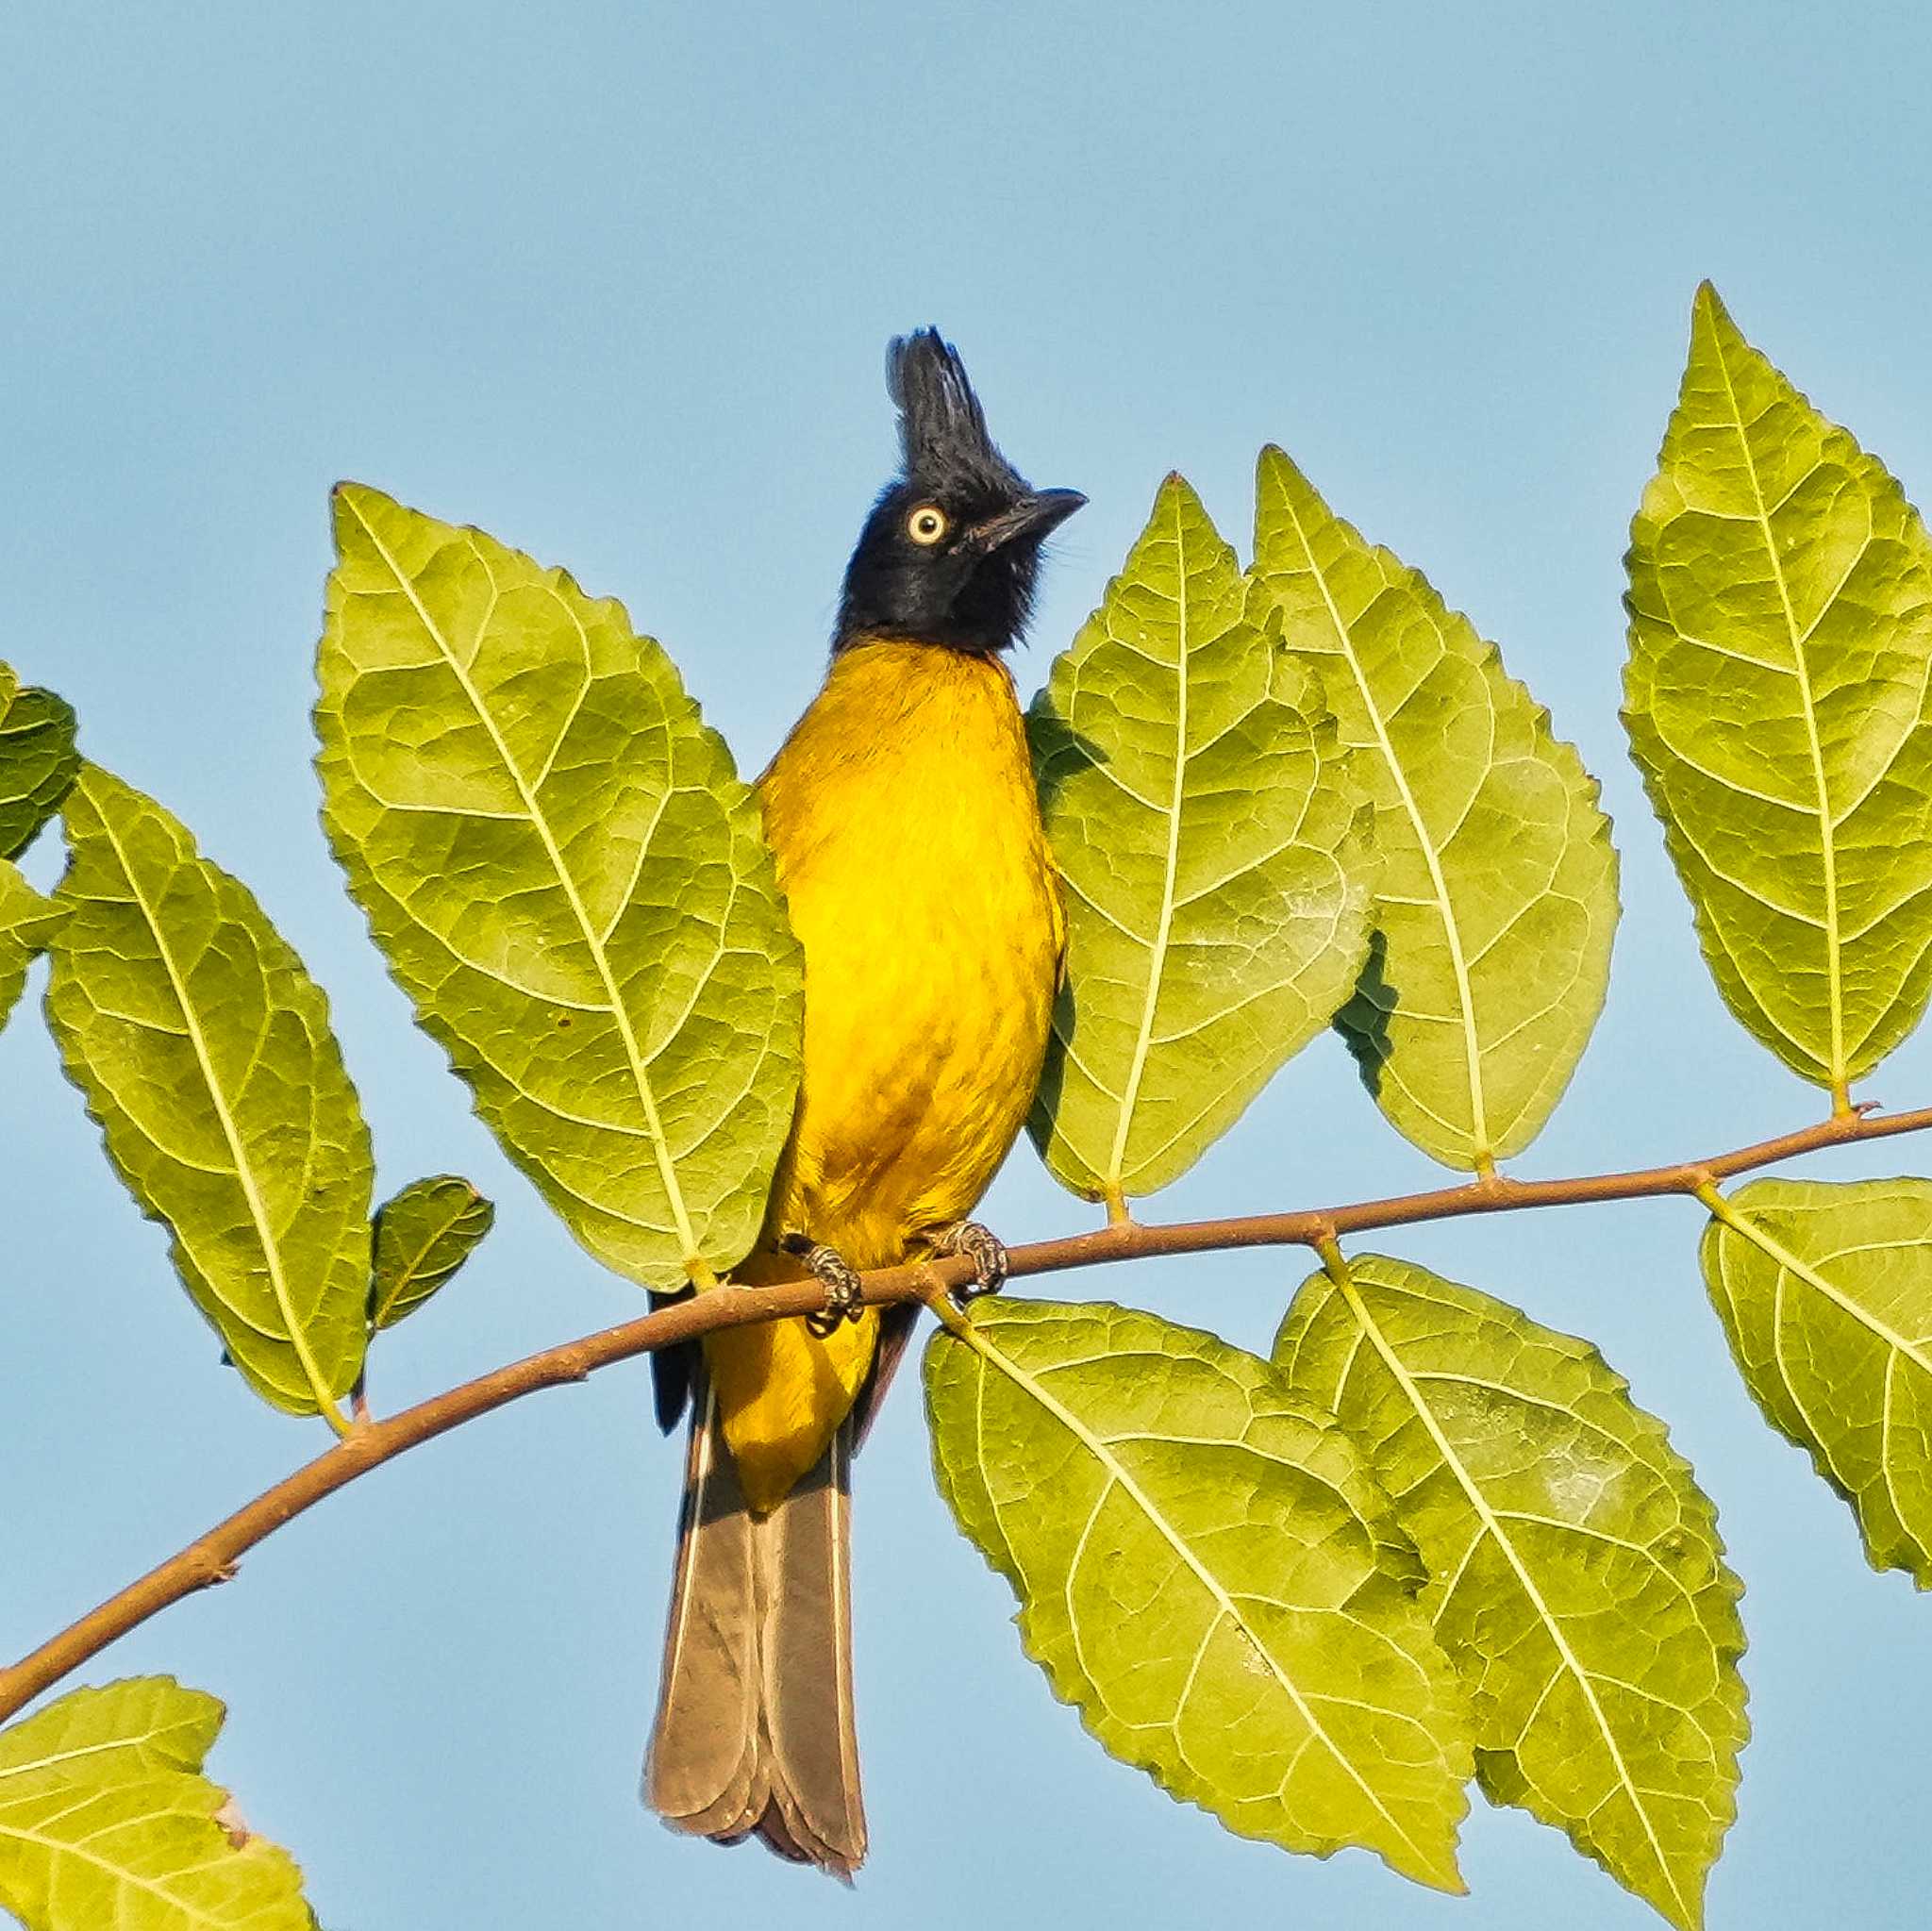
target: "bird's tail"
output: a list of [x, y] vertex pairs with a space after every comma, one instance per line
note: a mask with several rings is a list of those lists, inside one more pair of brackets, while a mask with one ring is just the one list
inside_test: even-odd
[[849, 1583], [849, 1460], [853, 1423], [842, 1424], [824, 1457], [767, 1515], [746, 1507], [708, 1385], [695, 1391], [678, 1556], [658, 1714], [644, 1771], [643, 1798], [673, 1828], [732, 1843], [756, 1832], [779, 1855], [850, 1878], [867, 1845], [854, 1717]]

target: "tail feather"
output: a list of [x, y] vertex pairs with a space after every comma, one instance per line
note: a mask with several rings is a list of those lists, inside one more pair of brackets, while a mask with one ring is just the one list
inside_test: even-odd
[[866, 1841], [854, 1720], [849, 1601], [849, 1441], [842, 1427], [826, 1455], [773, 1511], [757, 1517], [746, 1507], [708, 1388], [701, 1388], [694, 1405], [680, 1544], [658, 1716], [645, 1769], [643, 1798], [673, 1828], [731, 1843], [757, 1833], [778, 1854], [848, 1878], [864, 1856]]
[[693, 1404], [676, 1566], [657, 1723], [645, 1773], [645, 1800], [675, 1827], [705, 1835], [741, 1836], [753, 1826], [765, 1800], [758, 1784], [757, 1740], [763, 1690], [757, 1660], [756, 1524], [747, 1512], [713, 1412], [715, 1398], [704, 1388]]
[[865, 1835], [854, 1708], [849, 1586], [850, 1522], [848, 1432], [841, 1426], [824, 1458], [759, 1526], [768, 1558], [762, 1660], [764, 1735], [770, 1752], [772, 1798], [791, 1842], [808, 1860], [847, 1875], [864, 1855]]

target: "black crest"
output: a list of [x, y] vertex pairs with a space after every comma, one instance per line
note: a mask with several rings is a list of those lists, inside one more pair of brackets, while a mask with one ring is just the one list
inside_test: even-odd
[[888, 389], [900, 412], [900, 434], [905, 475], [938, 490], [946, 485], [964, 492], [1005, 497], [1025, 491], [1026, 485], [991, 442], [982, 408], [956, 350], [932, 328], [893, 340], [888, 351]]

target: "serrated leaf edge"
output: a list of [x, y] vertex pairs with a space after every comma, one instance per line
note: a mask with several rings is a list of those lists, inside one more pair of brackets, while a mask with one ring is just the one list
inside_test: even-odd
[[40, 697], [52, 707], [49, 716], [25, 727], [29, 732], [51, 728], [61, 741], [51, 782], [37, 793], [21, 793], [7, 803], [26, 803], [31, 797], [37, 815], [23, 837], [10, 847], [0, 847], [0, 860], [19, 858], [56, 813], [79, 774], [83, 762], [75, 744], [77, 722], [72, 706], [58, 694], [42, 687], [23, 684], [12, 666], [0, 659], [0, 741], [22, 734], [8, 724], [14, 706], [24, 697]]
[[[1897, 476], [1847, 428], [1825, 414], [1779, 365], [1743, 335], [1710, 280], [1705, 280], [1693, 299], [1691, 341], [1684, 379], [1697, 357], [1699, 332], [1707, 329], [1757, 511], [1756, 520], [1783, 610], [1811, 758], [1817, 808], [1808, 814], [1780, 799], [1778, 807], [1817, 823], [1825, 910], [1821, 920], [1776, 904], [1711, 857], [1671, 806], [1668, 773], [1651, 755], [1637, 724], [1656, 732], [1651, 710], [1635, 703], [1631, 691], [1639, 624], [1657, 623], [1724, 658], [1741, 654], [1678, 630], [1674, 621], [1639, 608], [1632, 585], [1623, 599], [1631, 618], [1632, 655], [1626, 664], [1624, 717], [1631, 753], [1681, 876], [1680, 848], [1718, 880], [1786, 917], [1815, 926], [1825, 940], [1831, 1050], [1828, 1061], [1772, 1012], [1739, 965], [1739, 954], [1699, 895], [1683, 881], [1702, 948], [1723, 998], [1747, 1031], [1800, 1077], [1827, 1090], [1840, 1112], [1848, 1106], [1851, 1084], [1870, 1072], [1914, 1029], [1924, 1012], [1923, 997], [1912, 1010], [1907, 973], [1899, 992], [1854, 1044], [1845, 1040], [1844, 947], [1903, 911], [1910, 900], [1902, 900], [1848, 940], [1841, 936], [1837, 888], [1837, 828], [1849, 812], [1833, 815], [1806, 650], [1874, 540], [1869, 529], [1853, 562], [1809, 625], [1799, 629], [1770, 519], [1790, 496], [1768, 506], [1738, 402], [1733, 370], [1738, 351], [1762, 367], [1795, 405], [1855, 455], [1853, 473], [1895, 496], [1910, 520], [1921, 520]], [[1649, 514], [1650, 489], [1670, 478], [1662, 464], [1671, 441], [1668, 428], [1659, 465], [1633, 519], [1627, 568], [1646, 533], [1652, 536], [1682, 510], [1657, 521]], [[1744, 785], [1707, 769], [1671, 745], [1670, 753], [1710, 780], [1742, 795], [1760, 796]], [[1754, 1018], [1742, 1011], [1716, 961], [1726, 960]], [[1874, 1038], [1891, 1028], [1891, 1040], [1865, 1064]], [[1741, 656], [1741, 659], [1782, 674], [1786, 667]], [[1681, 396], [1671, 416], [1673, 427], [1684, 406]], [[1816, 462], [1793, 490], [1817, 472]]]
[[[1128, 1071], [1119, 1092], [1081, 1057], [1062, 1024], [1062, 1007], [1055, 1006], [1053, 1044], [1116, 1109], [1113, 1142], [1102, 1172], [1081, 1158], [1091, 1183], [1066, 1176], [1048, 1156], [1058, 1131], [1035, 1129], [1041, 1155], [1057, 1177], [1080, 1198], [1102, 1200], [1113, 1216], [1125, 1215], [1127, 1201], [1171, 1183], [1176, 1174], [1148, 1186], [1146, 1173], [1198, 1128], [1203, 1117], [1226, 1102], [1226, 1090], [1204, 1096], [1192, 1113], [1171, 1129], [1162, 1147], [1125, 1170], [1141, 1086], [1154, 1046], [1175, 912], [1208, 890], [1176, 900], [1190, 769], [1202, 753], [1188, 746], [1191, 667], [1195, 658], [1244, 629], [1262, 652], [1272, 648], [1279, 625], [1276, 613], [1253, 609], [1246, 573], [1192, 485], [1176, 471], [1163, 478], [1146, 524], [1136, 537], [1126, 565], [1107, 583], [1100, 601], [1029, 709], [1029, 721], [1051, 697], [1062, 664], [1080, 663], [1108, 643], [1146, 659], [1147, 652], [1105, 621], [1124, 589], [1146, 580], [1129, 574], [1141, 550], [1156, 539], [1163, 509], [1171, 514], [1176, 567], [1175, 594], [1155, 593], [1173, 609], [1178, 654], [1174, 664], [1157, 666], [1174, 679], [1173, 777], [1164, 807], [1130, 791], [1135, 802], [1166, 821], [1160, 907], [1153, 939], [1144, 944], [1146, 986]], [[1339, 746], [1319, 679], [1297, 665], [1306, 682], [1306, 702], [1284, 698], [1272, 685], [1243, 717], [1272, 702], [1305, 726], [1317, 774], [1291, 846], [1321, 797], [1321, 776], [1324, 766], [1353, 807], [1347, 827], [1330, 847], [1317, 847], [1346, 881], [1374, 869], [1372, 805], [1351, 777], [1353, 754]], [[1224, 628], [1195, 643], [1190, 640], [1190, 558], [1224, 562], [1235, 614]], [[1370, 952], [1371, 922], [1365, 894], [1351, 919], [1345, 904], [1335, 924], [1354, 926], [1348, 984], [1352, 989]], [[1094, 901], [1076, 876], [1061, 874], [1062, 888], [1102, 921], [1122, 930], [1120, 920]], [[1309, 968], [1307, 963], [1293, 974], [1252, 996], [1264, 997], [1299, 983]], [[1271, 852], [1216, 881], [1215, 891], [1277, 855]], [[1278, 1056], [1254, 1090], [1261, 1090], [1284, 1062]], [[1090, 628], [1102, 630], [1091, 651], [1080, 649]], [[1191, 543], [1189, 510], [1206, 540]], [[1316, 1017], [1313, 1032], [1328, 1022]]]
[[[397, 1271], [393, 1291], [385, 1299], [372, 1298], [369, 1316], [372, 1328], [382, 1330], [403, 1318], [393, 1312], [409, 1286], [423, 1277], [418, 1272], [432, 1248], [465, 1218], [480, 1207], [484, 1210], [485, 1226], [475, 1239], [480, 1241], [493, 1221], [493, 1204], [462, 1175], [433, 1175], [409, 1185], [417, 1187], [432, 1187], [450, 1181], [464, 1187], [468, 1196], [437, 1228], [423, 1240], [409, 1262]], [[372, 1216], [372, 1291], [377, 1287], [373, 1272], [377, 1217]], [[444, 1274], [445, 1279], [462, 1266], [475, 1241]], [[410, 1190], [408, 1186], [377, 1210], [378, 1215]], [[421, 1296], [402, 1312], [410, 1312], [428, 1296]]]
[[[1880, 1421], [1881, 1452], [1876, 1458], [1904, 1540], [1918, 1550], [1920, 1561], [1916, 1566], [1882, 1559], [1865, 1523], [1858, 1485], [1839, 1469], [1824, 1434], [1812, 1421], [1785, 1365], [1782, 1323], [1774, 1319], [1770, 1328], [1773, 1354], [1785, 1392], [1805, 1424], [1806, 1436], [1794, 1438], [1773, 1418], [1773, 1424], [1807, 1453], [1816, 1471], [1850, 1506], [1869, 1562], [1875, 1569], [1896, 1568], [1910, 1575], [1917, 1589], [1932, 1589], [1932, 1554], [1916, 1534], [1891, 1490], [1890, 1463], [1883, 1448], [1891, 1432], [1890, 1407], [1893, 1373], [1901, 1355], [1932, 1378], [1932, 1357], [1922, 1343], [1910, 1342], [1879, 1318], [1837, 1289], [1818, 1269], [1804, 1261], [1713, 1187], [1697, 1193], [1716, 1223], [1756, 1247], [1779, 1269], [1813, 1290], [1891, 1350], [1885, 1373], [1886, 1407]], [[1726, 1325], [1735, 1333], [1742, 1330], [1735, 1312]], [[1736, 1308], [1736, 1297], [1724, 1283], [1724, 1298]], [[1723, 1278], [1721, 1265], [1714, 1272]]]
[[[157, 954], [164, 969], [214, 1112], [218, 1118], [264, 1259], [276, 1306], [288, 1332], [288, 1340], [322, 1415], [338, 1435], [346, 1435], [350, 1429], [318, 1369], [304, 1329], [291, 1300], [277, 1235], [271, 1223], [224, 1089], [217, 1078], [199, 1018], [163, 926], [143, 893], [127, 853], [104, 810], [94, 807], [101, 829], [114, 854], [133, 900], [153, 937]], [[195, 862], [210, 865], [191, 841]]]
[[[1263, 1659], [1310, 1731], [1414, 1857], [1416, 1871], [1441, 1873], [1441, 1865], [1413, 1839], [1327, 1733], [1293, 1682], [1282, 1671], [1262, 1638], [1252, 1630], [1237, 1605], [1186, 1542], [1172, 1530], [1165, 1518], [1105, 1443], [1085, 1427], [1078, 1418], [1000, 1350], [969, 1317], [946, 1322], [948, 1332], [973, 1348], [982, 1360], [991, 1362], [1074, 1438], [1107, 1473], [1109, 1488], [1119, 1485], [1210, 1595], [1220, 1610]], [[1456, 1882], [1446, 1884], [1439, 1873], [1425, 1879], [1436, 1888], [1454, 1892], [1464, 1890], [1452, 1850], [1447, 1868]]]
[[1502, 1552], [1548, 1636], [1563, 1668], [1580, 1690], [1633, 1809], [1641, 1820], [1654, 1856], [1680, 1913], [1674, 1921], [1690, 1931], [1702, 1923], [1701, 1901], [1686, 1898], [1657, 1838], [1641, 1788], [1634, 1781], [1592, 1684], [1493, 1510], [1444, 1436], [1434, 1412], [1369, 1310], [1346, 1268], [1340, 1276], [1328, 1276], [1343, 1297], [1363, 1337], [1368, 1340], [1430, 1437], [1438, 1454], [1496, 1547]]
[[[355, 489], [346, 486], [338, 492], [345, 509], [354, 515], [442, 658], [495, 750], [549, 860], [602, 983], [643, 1113], [653, 1153], [689, 1273], [701, 1286], [712, 1278], [712, 1271], [701, 1253], [657, 1104], [656, 1096], [625, 1000], [610, 967], [604, 938], [588, 913], [545, 815], [467, 671], [398, 562], [361, 510]], [[491, 561], [466, 532], [461, 532], [491, 585], [492, 603], [500, 591]], [[581, 623], [566, 600], [558, 600], [581, 631]]]
[[[75, 1692], [17, 1723], [7, 1734], [28, 1727], [76, 1696], [99, 1697], [142, 1689], [166, 1690], [204, 1707], [194, 1713], [204, 1722], [213, 1721], [199, 1747], [185, 1755], [175, 1753], [163, 1762], [135, 1769], [118, 1783], [97, 1791], [65, 1767], [73, 1762], [118, 1751], [135, 1750], [188, 1726], [185, 1718], [16, 1764], [0, 1765], [0, 1782], [42, 1777], [57, 1789], [75, 1788], [84, 1802], [93, 1795], [118, 1794], [136, 1788], [166, 1798], [167, 1807], [132, 1821], [145, 1823], [157, 1817], [191, 1815], [225, 1830], [221, 1811], [233, 1801], [232, 1792], [207, 1774], [206, 1758], [226, 1717], [225, 1706], [208, 1692], [192, 1690], [168, 1676], [134, 1677]], [[85, 1842], [54, 1837], [0, 1818], [0, 1838], [35, 1847], [55, 1858], [72, 1858], [105, 1873], [117, 1887], [125, 1886], [154, 1897], [173, 1920], [187, 1918], [211, 1925], [217, 1921], [207, 1912], [191, 1907], [168, 1888], [170, 1883], [199, 1874], [206, 1865], [191, 1866], [153, 1877], [85, 1849]], [[300, 1866], [286, 1849], [250, 1833], [245, 1841], [231, 1840], [230, 1856], [260, 1865], [266, 1856], [283, 1863], [295, 1887], [289, 1902], [303, 1911], [311, 1926], [316, 1921], [302, 1893]]]

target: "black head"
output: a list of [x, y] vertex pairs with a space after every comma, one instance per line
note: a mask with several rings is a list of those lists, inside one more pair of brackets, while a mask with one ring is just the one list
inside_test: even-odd
[[888, 356], [888, 386], [899, 408], [904, 468], [874, 504], [847, 568], [833, 649], [841, 650], [868, 636], [887, 635], [973, 652], [1003, 652], [1016, 641], [1031, 608], [1041, 541], [1087, 500], [1075, 491], [1034, 491], [995, 448], [958, 354], [931, 328], [893, 341]]

